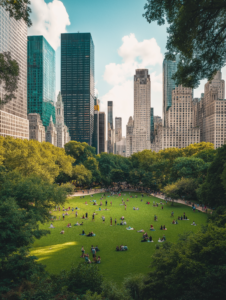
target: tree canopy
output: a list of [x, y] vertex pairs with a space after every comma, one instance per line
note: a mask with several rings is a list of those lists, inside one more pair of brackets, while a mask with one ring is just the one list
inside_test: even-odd
[[170, 26], [167, 28], [168, 38], [166, 46], [167, 52], [165, 56], [170, 60], [174, 60], [177, 53], [180, 57], [177, 71], [173, 76], [177, 84], [181, 84], [188, 87], [194, 88], [198, 87], [201, 79], [206, 79], [211, 80], [216, 72], [222, 68], [226, 62], [226, 46], [225, 42], [226, 36], [226, 25], [225, 21], [226, 15], [226, 11], [225, 0], [187, 0], [183, 1], [179, 0], [148, 0], [144, 7], [145, 11], [143, 15], [149, 23], [156, 21], [160, 26], [166, 23]]

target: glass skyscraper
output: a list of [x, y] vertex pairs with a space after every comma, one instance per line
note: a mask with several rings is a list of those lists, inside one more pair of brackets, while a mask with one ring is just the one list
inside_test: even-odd
[[64, 110], [65, 122], [69, 130], [71, 140], [75, 140], [79, 142], [85, 142], [92, 146], [92, 141], [94, 126], [94, 100], [95, 92], [94, 69], [94, 44], [90, 33], [66, 33], [61, 35], [61, 91], [64, 103]]
[[165, 114], [171, 106], [172, 104], [172, 90], [176, 87], [175, 82], [172, 78], [173, 74], [175, 73], [177, 69], [177, 65], [179, 60], [179, 56], [176, 56], [176, 61], [171, 61], [164, 59], [163, 64], [163, 124], [165, 127]]
[[[17, 21], [12, 17], [10, 17], [8, 12], [0, 5], [0, 52], [10, 52], [12, 58], [16, 60], [19, 65], [19, 74], [18, 87], [15, 93], [15, 98], [8, 102], [7, 104], [0, 106], [0, 136], [12, 136], [16, 138], [29, 139], [29, 122], [27, 119], [27, 25], [23, 20]], [[0, 86], [0, 96], [2, 100], [4, 93], [4, 86], [2, 83]]]
[[55, 108], [54, 104], [55, 94], [55, 83], [56, 79], [55, 64], [55, 51], [46, 40], [43, 36], [28, 36], [27, 54], [28, 72], [28, 113], [38, 113], [40, 116], [44, 126], [46, 127], [49, 125], [50, 119], [51, 114], [55, 124]]

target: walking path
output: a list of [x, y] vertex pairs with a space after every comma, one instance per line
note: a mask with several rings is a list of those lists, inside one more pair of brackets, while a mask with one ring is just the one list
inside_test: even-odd
[[[83, 190], [79, 190], [79, 191], [72, 195], [70, 197], [81, 196], [91, 195], [103, 192], [102, 193], [106, 192], [105, 189], [94, 189], [90, 190], [84, 190], [84, 192], [83, 194]], [[188, 203], [188, 202], [184, 200], [178, 199], [179, 200], [174, 200], [174, 202], [182, 204], [187, 206], [192, 207], [192, 205]], [[202, 207], [195, 204], [196, 210], [203, 212], [207, 213], [206, 212]], [[160, 199], [165, 200], [165, 196], [164, 195], [160, 195], [150, 194], [153, 196]], [[121, 191], [128, 192], [139, 192], [133, 189], [125, 189]], [[169, 201], [171, 200], [166, 200]]]

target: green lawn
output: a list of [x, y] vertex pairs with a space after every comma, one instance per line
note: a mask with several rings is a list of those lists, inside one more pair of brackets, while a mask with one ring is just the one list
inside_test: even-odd
[[[92, 257], [90, 250], [92, 244], [97, 245], [101, 249], [98, 253], [101, 257], [100, 269], [105, 278], [112, 280], [119, 283], [129, 274], [142, 273], [148, 273], [151, 257], [155, 250], [155, 245], [160, 244], [157, 239], [165, 234], [167, 241], [176, 242], [178, 238], [178, 234], [188, 231], [196, 231], [200, 229], [201, 225], [206, 223], [207, 215], [197, 211], [194, 213], [190, 207], [175, 203], [172, 208], [171, 203], [166, 204], [164, 200], [163, 210], [160, 205], [157, 207], [153, 207], [153, 201], [160, 203], [160, 199], [148, 196], [143, 197], [143, 202], [140, 202], [141, 197], [141, 193], [131, 193], [131, 195], [137, 195], [139, 198], [129, 198], [129, 192], [127, 192], [117, 198], [117, 196], [107, 197], [108, 203], [108, 211], [96, 211], [100, 208], [91, 204], [90, 199], [96, 199], [99, 205], [102, 194], [97, 194], [92, 197], [89, 195], [81, 199], [80, 197], [72, 197], [64, 207], [79, 207], [77, 219], [75, 217], [75, 212], [69, 211], [69, 216], [66, 216], [64, 221], [62, 220], [62, 206], [60, 212], [53, 212], [57, 217], [61, 216], [61, 220], [53, 222], [55, 229], [51, 229], [51, 234], [39, 240], [36, 240], [30, 253], [37, 256], [40, 262], [46, 265], [48, 271], [52, 273], [57, 273], [63, 269], [69, 269], [72, 264], [76, 264], [84, 260], [81, 256], [81, 247], [84, 246], [86, 252]], [[148, 235], [152, 235], [154, 243], [141, 243], [142, 233], [136, 233], [141, 229], [147, 231]], [[189, 221], [178, 221], [179, 225], [172, 225], [172, 220], [171, 213], [172, 209], [176, 220], [184, 211], [188, 217]], [[115, 252], [116, 245], [127, 244], [129, 251]], [[128, 226], [114, 225], [114, 219], [117, 218], [118, 224], [122, 215], [124, 216]], [[82, 228], [87, 233], [92, 230], [96, 235], [95, 237], [89, 237], [78, 235], [82, 232]], [[84, 223], [84, 226], [73, 226], [71, 229], [66, 227], [68, 223], [75, 224], [77, 220]], [[122, 196], [124, 200], [128, 199], [126, 212], [124, 206], [120, 205], [122, 201]], [[95, 211], [98, 214], [93, 223], [91, 214]], [[88, 212], [88, 220], [81, 220], [82, 215]], [[168, 230], [163, 232], [159, 229], [161, 225], [165, 225]], [[125, 230], [127, 226], [135, 227], [134, 231]], [[48, 230], [50, 223], [40, 227]], [[154, 214], [158, 215], [158, 222], [154, 222]], [[154, 232], [149, 230], [151, 223], [155, 228]], [[113, 226], [110, 226], [110, 217], [113, 217]], [[106, 219], [105, 224], [103, 223], [101, 217], [104, 215]], [[196, 227], [190, 225], [194, 220], [197, 224]], [[65, 229], [65, 235], [60, 234], [61, 229]], [[133, 210], [133, 206], [139, 207], [138, 211]], [[102, 200], [103, 205], [102, 208], [105, 208], [105, 200]], [[150, 205], [144, 204], [150, 200]], [[89, 205], [84, 205], [86, 200]], [[112, 206], [109, 204], [112, 200]]]

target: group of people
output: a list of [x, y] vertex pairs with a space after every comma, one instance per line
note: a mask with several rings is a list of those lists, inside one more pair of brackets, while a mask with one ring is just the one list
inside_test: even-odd
[[[91, 252], [93, 257], [93, 259], [92, 263], [98, 263], [98, 265], [101, 261], [101, 259], [99, 255], [98, 258], [96, 254], [99, 250], [100, 251], [97, 245], [95, 248], [92, 244], [91, 248]], [[86, 255], [85, 252], [84, 246], [82, 246], [81, 251], [82, 253], [81, 257], [84, 258], [85, 258], [85, 262], [87, 263], [91, 263], [91, 261], [89, 257], [89, 256], [88, 252]]]
[[167, 229], [164, 224], [163, 227], [161, 224], [160, 229], [161, 230], [167, 230]]
[[162, 238], [159, 238], [158, 242], [165, 242], [166, 240], [166, 238], [164, 234]]
[[116, 251], [127, 251], [128, 249], [127, 245], [123, 246], [125, 245], [120, 245], [122, 246], [116, 246]]
[[148, 238], [148, 234], [145, 232], [143, 235], [143, 240], [142, 238], [141, 242], [153, 242], [152, 236], [149, 236]]

